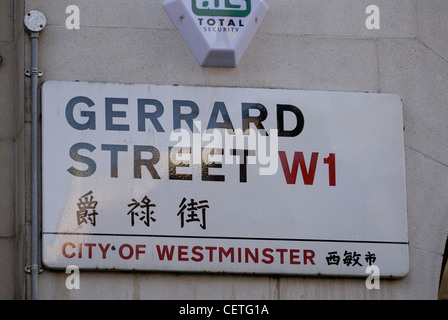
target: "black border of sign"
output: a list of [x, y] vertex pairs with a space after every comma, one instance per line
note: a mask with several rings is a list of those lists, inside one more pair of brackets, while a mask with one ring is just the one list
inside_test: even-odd
[[245, 240], [268, 241], [282, 241], [305, 242], [328, 242], [351, 243], [362, 243], [385, 244], [395, 244], [408, 245], [408, 242], [392, 241], [385, 241], [363, 240], [344, 240], [322, 239], [305, 239], [283, 238], [273, 238], [251, 237], [238, 237], [216, 236], [199, 236], [177, 235], [166, 235], [144, 234], [126, 234], [104, 233], [82, 233], [60, 232], [42, 232], [43, 235], [67, 235], [90, 236], [103, 236], [126, 237], [137, 237], [160, 238], [174, 238], [197, 239], [212, 239], [235, 240]]

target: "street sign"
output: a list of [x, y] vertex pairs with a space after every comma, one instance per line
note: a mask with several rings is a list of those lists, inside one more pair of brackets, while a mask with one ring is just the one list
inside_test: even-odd
[[43, 246], [43, 262], [48, 268], [60, 269], [75, 264], [82, 269], [249, 273], [305, 275], [366, 276], [366, 267], [377, 265], [382, 276], [402, 277], [408, 273], [408, 251], [402, 109], [400, 97], [392, 94], [380, 94], [264, 89], [143, 85], [47, 81], [42, 88]]
[[198, 0], [166, 0], [163, 5], [169, 16], [201, 66], [210, 67], [236, 67], [240, 61], [266, 14], [268, 10], [268, 7], [263, 0], [212, 0], [208, 1]]

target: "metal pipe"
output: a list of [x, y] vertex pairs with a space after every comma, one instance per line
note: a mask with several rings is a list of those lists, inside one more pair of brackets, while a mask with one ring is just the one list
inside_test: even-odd
[[39, 169], [39, 152], [38, 148], [39, 144], [38, 138], [39, 134], [38, 125], [38, 82], [39, 73], [38, 66], [38, 45], [39, 33], [33, 31], [31, 34], [31, 145], [32, 173], [31, 179], [32, 189], [31, 195], [32, 200], [31, 227], [31, 300], [37, 300], [39, 264], [38, 258], [39, 246], [38, 247], [39, 239], [38, 213], [39, 203], [39, 177], [38, 173]]
[[32, 10], [25, 15], [24, 22], [25, 26], [30, 33], [31, 43], [31, 70], [24, 73], [31, 77], [31, 168], [31, 235], [30, 239], [31, 245], [31, 249], [30, 266], [26, 268], [31, 275], [31, 300], [38, 300], [38, 275], [40, 271], [39, 262], [39, 241], [40, 243], [39, 222], [40, 183], [39, 174], [40, 170], [39, 163], [39, 121], [38, 98], [38, 78], [43, 74], [38, 68], [38, 46], [39, 32], [42, 31], [46, 24], [46, 19], [44, 14], [37, 10]]

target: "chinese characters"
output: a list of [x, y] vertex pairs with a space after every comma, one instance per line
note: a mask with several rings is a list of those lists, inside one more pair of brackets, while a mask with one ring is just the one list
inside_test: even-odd
[[78, 225], [84, 224], [91, 224], [92, 226], [96, 226], [96, 217], [98, 213], [96, 209], [98, 202], [93, 200], [93, 193], [94, 192], [90, 191], [79, 198], [79, 202], [77, 204], [78, 208], [77, 213], [77, 221]]
[[[140, 221], [142, 221], [148, 228], [150, 225], [151, 221], [155, 222], [157, 220], [152, 216], [154, 213], [154, 211], [150, 209], [157, 206], [153, 203], [151, 203], [151, 200], [145, 195], [143, 199], [142, 199], [140, 203], [133, 198], [131, 203], [126, 206], [131, 207], [132, 207], [130, 211], [126, 214], [131, 216], [131, 226], [133, 227], [135, 224], [135, 217], [138, 217]], [[145, 210], [136, 210], [137, 208], [143, 209]]]
[[[209, 208], [208, 201], [204, 200], [197, 202], [192, 199], [186, 204], [187, 199], [184, 197], [179, 207], [180, 209], [177, 215], [180, 216], [181, 222], [181, 228], [184, 228], [185, 222], [189, 223], [192, 222], [199, 222], [202, 229], [206, 229], [206, 209]], [[200, 210], [201, 214], [200, 216], [196, 213]], [[186, 217], [188, 219], [185, 219], [185, 215]]]
[[[361, 266], [362, 268], [364, 261], [361, 259], [362, 255], [355, 251], [351, 252], [346, 250], [343, 255], [341, 264], [348, 266], [346, 267]], [[331, 252], [328, 252], [328, 256], [325, 258], [328, 265], [338, 265], [341, 261], [341, 257], [336, 250]], [[376, 254], [369, 251], [364, 255], [364, 259], [367, 263], [370, 266], [375, 263], [376, 259]]]
[[[200, 200], [196, 201], [193, 197], [187, 200], [184, 196], [178, 205], [178, 209], [168, 208], [166, 212], [177, 216], [180, 221], [179, 225], [181, 229], [185, 227], [185, 224], [194, 223], [198, 224], [201, 229], [205, 230], [207, 226], [207, 222], [206, 217], [207, 211], [210, 207], [208, 200]], [[140, 224], [149, 227], [158, 221], [156, 209], [157, 208], [156, 201], [150, 199], [148, 195], [144, 195], [139, 201], [133, 197], [126, 205], [128, 208], [126, 214], [129, 218], [130, 226], [134, 227]], [[77, 220], [78, 226], [85, 224], [95, 227], [97, 224], [97, 217], [99, 213], [97, 209], [99, 202], [94, 199], [93, 191], [92, 190], [81, 196], [77, 204]]]

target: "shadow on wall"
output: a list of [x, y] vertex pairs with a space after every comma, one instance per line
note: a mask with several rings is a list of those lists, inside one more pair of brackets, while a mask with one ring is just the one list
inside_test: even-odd
[[439, 297], [438, 295], [439, 300], [448, 300], [448, 269], [446, 266], [448, 258], [448, 237], [446, 242], [441, 271], [441, 277], [439, 291]]

